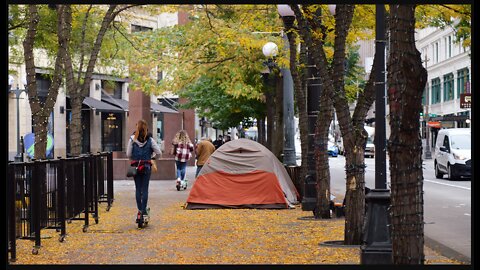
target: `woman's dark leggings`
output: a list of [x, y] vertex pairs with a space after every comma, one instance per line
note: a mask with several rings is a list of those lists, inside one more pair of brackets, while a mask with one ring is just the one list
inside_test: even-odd
[[148, 199], [148, 194], [149, 184], [151, 173], [151, 167], [149, 166], [145, 166], [145, 169], [144, 173], [137, 173], [134, 178], [135, 185], [136, 189], [136, 201], [138, 210], [142, 212], [142, 214], [146, 214], [146, 211]]

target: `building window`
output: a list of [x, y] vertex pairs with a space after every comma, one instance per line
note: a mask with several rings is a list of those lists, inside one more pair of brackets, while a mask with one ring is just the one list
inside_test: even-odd
[[431, 81], [432, 87], [432, 91], [431, 104], [436, 104], [441, 102], [441, 89], [440, 78], [439, 78], [432, 79], [432, 83]]
[[121, 99], [122, 97], [122, 88], [123, 84], [122, 82], [112, 81], [107, 81], [103, 80], [101, 81], [102, 89], [102, 98], [105, 98], [107, 95], [112, 97], [114, 98]]
[[131, 27], [131, 33], [140, 32], [149, 31], [153, 30], [153, 28], [144, 26], [136, 25], [132, 24]]
[[157, 117], [157, 144], [159, 144], [159, 146], [164, 139], [164, 117], [163, 113], [159, 113]]
[[457, 72], [457, 98], [460, 98], [460, 94], [463, 93], [465, 93], [467, 88], [467, 82], [469, 82], [469, 72], [468, 68], [465, 68], [458, 71]]
[[43, 103], [45, 102], [48, 95], [48, 92], [51, 84], [51, 80], [47, 74], [44, 74], [36, 73], [36, 77], [37, 93], [39, 100]]
[[157, 70], [157, 83], [159, 83], [163, 78], [163, 71], [159, 70], [158, 72]]
[[102, 112], [102, 151], [122, 151], [122, 114], [118, 113], [112, 113]]
[[434, 59], [435, 63], [438, 63], [439, 61], [439, 53], [438, 42], [436, 42], [434, 48]]
[[454, 84], [453, 86], [454, 81], [453, 77], [453, 73], [448, 73], [450, 74], [444, 75], [443, 79], [444, 83], [443, 82], [444, 94], [444, 101], [446, 101], [453, 100], [454, 98]]

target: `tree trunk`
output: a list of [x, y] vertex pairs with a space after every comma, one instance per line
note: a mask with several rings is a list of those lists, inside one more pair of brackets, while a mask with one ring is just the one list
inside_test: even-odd
[[42, 105], [39, 100], [37, 94], [36, 75], [33, 48], [34, 50], [34, 42], [39, 21], [40, 18], [38, 13], [38, 9], [36, 5], [29, 5], [26, 17], [29, 18], [27, 33], [23, 42], [25, 63], [27, 76], [26, 75], [27, 83], [27, 88], [30, 106], [32, 111], [33, 128], [34, 132], [38, 132], [35, 136], [34, 157], [38, 159], [45, 159], [46, 133], [41, 131], [47, 126], [41, 118]]
[[[352, 21], [354, 10], [354, 5], [338, 5], [335, 17], [335, 34], [336, 32], [334, 47], [335, 47], [333, 65], [333, 72], [332, 76], [334, 81], [335, 91], [333, 98], [334, 105], [339, 116], [339, 124], [346, 135], [347, 147], [344, 143], [344, 149], [349, 149], [345, 155], [346, 159], [346, 187], [345, 202], [346, 208], [345, 217], [345, 236], [344, 243], [349, 245], [360, 244], [362, 239], [365, 210], [365, 191], [364, 151], [367, 137], [363, 125], [366, 113], [361, 119], [358, 119], [359, 126], [354, 126], [350, 120], [350, 115], [349, 108], [344, 87], [346, 39], [347, 34]], [[353, 130], [353, 134], [348, 131]], [[361, 115], [356, 117], [362, 117]]]
[[322, 91], [320, 98], [319, 112], [317, 118], [315, 132], [315, 153], [317, 177], [317, 183], [316, 187], [317, 191], [317, 202], [316, 211], [314, 211], [315, 218], [327, 219], [331, 218], [330, 211], [330, 176], [328, 156], [328, 133], [330, 124], [333, 118], [333, 107], [331, 98], [329, 96], [327, 91]]
[[73, 156], [79, 156], [82, 152], [82, 140], [83, 136], [82, 121], [82, 103], [84, 98], [80, 97], [75, 97], [70, 99], [71, 105], [71, 121], [69, 129], [70, 139], [70, 154]]
[[421, 98], [427, 79], [427, 73], [422, 64], [420, 54], [415, 46], [415, 5], [390, 5], [391, 18], [390, 29], [391, 38], [388, 68], [388, 94], [390, 110], [390, 119], [391, 133], [388, 145], [390, 160], [391, 194], [391, 228], [393, 259], [394, 264], [424, 264], [424, 258], [423, 182], [422, 157], [422, 145], [420, 135], [420, 124], [418, 118], [419, 114], [422, 110]]
[[363, 91], [359, 95], [353, 116], [350, 118], [350, 111], [346, 99], [340, 97], [346, 95], [342, 89], [342, 95], [335, 95], [334, 102], [342, 135], [344, 147], [344, 153], [346, 161], [346, 191], [345, 199], [346, 203], [345, 220], [345, 244], [357, 245], [361, 243], [363, 222], [365, 213], [365, 159], [364, 154], [368, 133], [364, 130], [365, 119], [366, 115], [374, 100], [375, 95], [374, 78], [375, 71], [379, 63], [379, 58], [375, 55], [373, 64], [369, 79]]
[[[70, 138], [71, 154], [76, 156], [81, 154], [81, 148], [83, 137], [81, 115], [81, 109], [83, 101], [89, 94], [90, 84], [93, 72], [99, 52], [100, 52], [102, 42], [106, 32], [111, 23], [119, 11], [114, 12], [117, 6], [118, 5], [110, 5], [103, 19], [100, 29], [98, 33], [91, 53], [83, 80], [82, 84], [80, 78], [77, 78], [77, 82], [67, 83], [67, 91], [70, 96], [70, 100], [72, 108], [72, 119], [70, 133]], [[73, 75], [73, 65], [66, 66], [67, 75], [70, 71]], [[82, 74], [80, 70], [78, 74]], [[70, 60], [71, 56], [69, 56]]]
[[[357, 245], [361, 244], [362, 238], [365, 213], [365, 173], [364, 154], [366, 141], [366, 137], [364, 133], [363, 135], [358, 134], [352, 148], [345, 152], [346, 164], [346, 183], [345, 206], [345, 227], [344, 232], [345, 236], [344, 243], [348, 245]], [[362, 140], [365, 143], [361, 144]]]
[[[60, 49], [57, 54], [52, 82], [45, 100], [40, 100], [37, 91], [35, 66], [33, 50], [37, 27], [39, 20], [38, 10], [36, 5], [29, 5], [27, 18], [29, 18], [27, 34], [23, 43], [24, 49], [24, 54], [27, 76], [27, 88], [29, 99], [29, 103], [32, 111], [33, 129], [35, 136], [34, 157], [37, 159], [45, 159], [46, 155], [48, 124], [48, 120], [55, 104], [62, 78], [63, 68], [63, 58]], [[65, 18], [58, 14], [57, 29], [58, 33], [65, 31], [66, 23]], [[59, 47], [66, 47], [66, 40], [60, 36], [58, 38]]]
[[308, 50], [319, 73], [322, 86], [320, 97], [319, 111], [316, 122], [314, 143], [316, 166], [316, 189], [317, 193], [316, 210], [314, 210], [315, 218], [330, 218], [330, 178], [327, 149], [328, 141], [328, 129], [333, 116], [333, 108], [331, 98], [333, 91], [333, 84], [332, 77], [326, 67], [328, 66], [325, 53], [323, 49], [323, 42], [317, 38], [312, 38], [312, 33], [319, 29], [321, 22], [321, 16], [319, 8], [314, 15], [310, 10], [308, 5], [302, 5], [303, 13], [297, 5], [290, 5], [295, 13], [301, 35], [307, 46]]
[[257, 128], [258, 132], [257, 137], [257, 141], [261, 144], [265, 146], [266, 145], [266, 141], [265, 124], [265, 118], [264, 116], [260, 118], [257, 118]]

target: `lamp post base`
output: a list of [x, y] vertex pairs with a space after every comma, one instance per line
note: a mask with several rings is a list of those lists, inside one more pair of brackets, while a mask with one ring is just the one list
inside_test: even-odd
[[17, 162], [23, 162], [23, 156], [21, 155], [17, 155], [14, 157], [14, 161]]
[[392, 264], [393, 261], [392, 256], [392, 245], [390, 235], [390, 220], [388, 208], [390, 207], [390, 192], [386, 189], [373, 189], [366, 195], [365, 199], [367, 207], [367, 210], [364, 229], [363, 242], [361, 249], [361, 264]]
[[317, 203], [317, 196], [315, 179], [316, 175], [312, 174], [308, 174], [305, 179], [304, 186], [304, 195], [301, 202], [302, 207], [302, 211], [314, 211]]
[[361, 264], [392, 264], [392, 252], [390, 249], [389, 251], [372, 249], [368, 248], [364, 248], [366, 249], [362, 249], [361, 256], [360, 261], [361, 259]]

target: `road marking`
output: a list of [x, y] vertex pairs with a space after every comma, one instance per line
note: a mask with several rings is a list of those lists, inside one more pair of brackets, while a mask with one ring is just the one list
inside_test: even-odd
[[464, 213], [465, 216], [470, 216], [472, 215], [468, 213]]
[[436, 181], [424, 179], [425, 182], [435, 183], [436, 184], [443, 185], [447, 186], [454, 187], [462, 189], [469, 190], [470, 192], [471, 188], [459, 186], [451, 184], [444, 183]]

